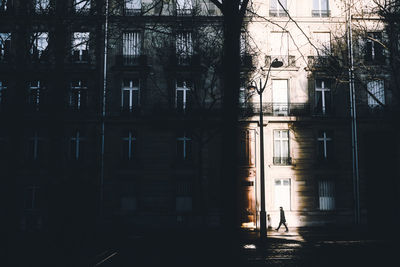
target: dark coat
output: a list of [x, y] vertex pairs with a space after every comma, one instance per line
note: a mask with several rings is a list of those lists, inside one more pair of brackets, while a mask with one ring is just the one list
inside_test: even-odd
[[286, 222], [284, 210], [282, 209], [280, 209], [280, 221], [282, 222]]

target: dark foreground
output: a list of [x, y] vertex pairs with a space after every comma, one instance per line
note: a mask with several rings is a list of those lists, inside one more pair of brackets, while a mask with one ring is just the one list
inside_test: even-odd
[[330, 228], [291, 228], [288, 233], [283, 232], [269, 231], [267, 243], [263, 246], [259, 241], [255, 232], [241, 232], [239, 238], [224, 237], [218, 230], [208, 231], [193, 230], [189, 231], [143, 231], [127, 234], [98, 234], [86, 235], [82, 233], [74, 238], [69, 236], [53, 238], [34, 234], [21, 236], [5, 249], [8, 254], [5, 258], [8, 264], [0, 266], [38, 266], [42, 267], [49, 266], [55, 267], [74, 266], [96, 266], [101, 267], [114, 266], [260, 266], [397, 266], [400, 254], [398, 242], [391, 230], [383, 230], [374, 234], [361, 230]]

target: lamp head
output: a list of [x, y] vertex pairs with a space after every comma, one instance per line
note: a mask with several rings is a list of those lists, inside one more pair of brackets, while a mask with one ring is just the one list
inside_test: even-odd
[[271, 66], [271, 67], [275, 68], [279, 68], [279, 67], [283, 66], [283, 62], [279, 60], [276, 58], [272, 61]]

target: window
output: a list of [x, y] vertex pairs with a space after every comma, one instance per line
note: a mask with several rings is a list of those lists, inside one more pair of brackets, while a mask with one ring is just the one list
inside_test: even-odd
[[193, 51], [192, 34], [191, 32], [184, 31], [182, 32], [178, 32], [176, 36], [176, 52], [178, 60], [178, 64], [182, 65], [186, 65], [190, 63], [191, 56], [193, 55]]
[[273, 133], [274, 150], [273, 153], [273, 163], [276, 165], [289, 165], [291, 162], [289, 155], [289, 131], [287, 130], [274, 130]]
[[328, 160], [332, 158], [333, 158], [333, 152], [332, 135], [330, 132], [326, 131], [320, 131], [318, 135], [317, 142], [318, 140], [318, 158], [321, 160]]
[[0, 110], [5, 104], [6, 97], [7, 85], [7, 81], [3, 80], [0, 80]]
[[122, 110], [131, 112], [136, 111], [136, 110], [139, 106], [140, 100], [140, 90], [139, 79], [129, 80], [131, 79], [125, 79], [123, 82], [121, 105], [122, 105]]
[[188, 136], [186, 132], [184, 132], [181, 136], [177, 137], [177, 159], [180, 160], [189, 160], [191, 159], [192, 149], [192, 139], [189, 137]]
[[42, 204], [41, 201], [40, 187], [38, 186], [27, 186], [29, 187], [25, 188], [24, 197], [24, 206], [25, 210], [35, 210], [40, 209]]
[[29, 97], [28, 101], [30, 106], [35, 110], [38, 111], [43, 102], [43, 92], [44, 88], [43, 83], [39, 80], [34, 80], [36, 81], [31, 81], [29, 84]]
[[48, 33], [46, 32], [39, 32], [37, 33], [36, 33], [32, 36], [31, 53], [34, 59], [39, 59], [44, 58], [47, 50], [48, 44]]
[[329, 1], [327, 0], [313, 0], [313, 5], [312, 16], [315, 17], [326, 17], [330, 16], [329, 7]]
[[287, 11], [287, 0], [270, 0], [269, 15], [272, 16], [287, 16], [287, 13], [285, 12], [285, 8]]
[[89, 49], [89, 32], [74, 32], [73, 35], [73, 45], [72, 50], [73, 60], [76, 62], [87, 62], [89, 59], [88, 51]]
[[328, 114], [331, 110], [331, 91], [329, 87], [329, 83], [327, 80], [317, 79], [315, 82], [315, 96], [314, 111], [318, 114], [324, 114], [322, 115]]
[[291, 210], [291, 183], [290, 179], [275, 179], [275, 200], [274, 202], [276, 211], [277, 210], [279, 210], [279, 207], [283, 207], [284, 210]]
[[279, 58], [283, 56], [287, 56], [289, 53], [289, 42], [288, 33], [286, 32], [271, 32], [270, 37], [270, 42], [269, 42], [271, 50], [270, 51], [270, 56], [274, 58], [277, 57]]
[[382, 33], [380, 32], [374, 32], [372, 33], [368, 33], [368, 34], [365, 45], [365, 61], [369, 63], [377, 63], [381, 64], [385, 62], [385, 58], [384, 53], [382, 42]]
[[372, 108], [377, 107], [383, 105], [385, 105], [385, 100], [384, 81], [382, 80], [374, 80], [376, 81], [371, 81], [367, 83], [368, 97], [368, 106]]
[[8, 4], [9, 6], [9, 0], [0, 0], [0, 12], [6, 12], [9, 7]]
[[322, 180], [318, 182], [319, 202], [319, 209], [322, 210], [334, 210], [335, 208], [335, 185], [333, 181], [329, 180]]
[[50, 0], [35, 0], [35, 12], [38, 13], [44, 13], [48, 11], [50, 6], [49, 4]]
[[330, 55], [331, 51], [331, 39], [330, 32], [315, 32], [313, 33], [313, 37], [314, 45], [317, 47], [316, 56], [322, 57], [326, 57]]
[[133, 65], [138, 63], [138, 61], [141, 51], [141, 32], [137, 31], [133, 32], [123, 33], [123, 61], [124, 65]]
[[192, 193], [192, 184], [190, 181], [186, 180], [180, 180], [176, 182], [176, 211], [179, 213], [189, 212], [192, 211], [193, 206]]
[[84, 144], [85, 138], [82, 137], [82, 133], [78, 130], [70, 137], [70, 159], [75, 160], [79, 160], [83, 158], [84, 152]]
[[288, 114], [288, 81], [286, 80], [272, 80], [272, 89], [273, 109], [273, 113], [274, 115], [283, 116], [287, 116]]
[[76, 80], [71, 82], [71, 87], [69, 101], [69, 105], [71, 109], [79, 111], [79, 110], [83, 110], [86, 108], [87, 102], [87, 85], [85, 80]]
[[176, 109], [180, 112], [184, 112], [186, 111], [191, 107], [189, 106], [190, 100], [190, 93], [191, 91], [190, 86], [190, 82], [183, 80], [179, 79], [181, 80], [177, 80], [176, 85], [176, 97], [175, 101], [176, 105]]
[[91, 2], [90, 0], [74, 0], [74, 8], [76, 12], [86, 13], [87, 12], [90, 10]]
[[3, 61], [8, 61], [10, 52], [11, 40], [11, 34], [9, 33], [0, 33], [0, 62]]
[[28, 159], [31, 160], [38, 160], [41, 158], [43, 151], [43, 143], [44, 139], [41, 137], [39, 135], [38, 131], [34, 131], [31, 137], [29, 137], [28, 142]]
[[177, 0], [176, 3], [177, 16], [178, 15], [190, 15], [192, 14], [193, 8], [192, 0]]
[[124, 13], [124, 14], [128, 16], [137, 15], [141, 14], [141, 4], [142, 6], [141, 0], [125, 0]]
[[132, 160], [134, 157], [137, 151], [136, 146], [136, 140], [137, 140], [133, 131], [129, 130], [124, 135], [124, 137], [122, 137], [123, 147], [123, 159], [126, 160]]

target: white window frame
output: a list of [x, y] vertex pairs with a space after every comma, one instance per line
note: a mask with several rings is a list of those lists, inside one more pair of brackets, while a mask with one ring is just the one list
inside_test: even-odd
[[124, 14], [129, 16], [136, 15], [140, 14], [141, 12], [142, 4], [142, 0], [124, 0]]
[[[313, 0], [313, 9], [312, 16], [315, 17], [329, 17], [330, 15], [329, 8], [330, 10], [329, 0]], [[323, 6], [323, 1], [326, 1], [326, 6]], [[317, 6], [315, 5], [316, 3], [317, 5]]]
[[78, 160], [82, 159], [82, 151], [81, 153], [82, 148], [82, 144], [85, 140], [87, 138], [82, 137], [81, 133], [78, 129], [74, 134], [74, 135], [70, 137], [70, 150], [73, 144], [75, 147], [75, 155], [72, 155], [72, 152], [74, 151], [70, 151], [70, 153], [71, 159]]
[[192, 32], [190, 31], [181, 31], [176, 33], [176, 52], [178, 59], [178, 63], [181, 64], [186, 64], [189, 62], [189, 58], [193, 55], [193, 49]]
[[[29, 99], [30, 104], [37, 110], [38, 110], [41, 103], [41, 95], [43, 92], [43, 85], [41, 81], [39, 80], [34, 80], [36, 81], [31, 81], [29, 87]], [[32, 98], [34, 95], [34, 99]], [[35, 91], [37, 92], [32, 92]]]
[[[87, 93], [88, 87], [83, 85], [83, 80], [77, 80], [75, 81], [71, 82], [71, 86], [70, 88], [71, 92], [70, 93], [69, 106], [72, 108], [76, 108], [76, 110], [81, 110], [82, 102], [82, 94], [83, 90], [86, 90], [86, 98], [87, 98]], [[77, 97], [76, 107], [73, 106], [73, 99], [75, 90], [77, 90]], [[78, 86], [73, 86], [73, 82], [77, 82]], [[84, 101], [88, 101], [86, 100], [88, 99], [84, 99]]]
[[319, 182], [318, 180], [318, 185], [319, 205], [319, 210], [324, 211], [330, 211], [335, 210], [336, 206], [335, 199], [335, 184], [333, 180], [320, 180]]
[[40, 58], [45, 50], [48, 48], [48, 41], [49, 39], [48, 32], [36, 32], [32, 37], [32, 43], [31, 54], [33, 55], [36, 50], [38, 53], [38, 57]]
[[176, 0], [176, 7], [177, 15], [191, 15], [193, 11], [193, 4], [192, 0]]
[[[272, 89], [273, 111], [274, 115], [276, 115], [287, 116], [289, 112], [289, 80], [279, 79], [273, 79], [272, 82]], [[281, 93], [285, 90], [285, 95], [281, 94]], [[285, 84], [285, 87], [281, 86]], [[280, 89], [282, 92], [279, 92]]]
[[128, 145], [128, 153], [127, 158], [128, 160], [132, 160], [134, 156], [134, 152], [136, 145], [137, 139], [134, 134], [133, 131], [129, 130], [128, 132], [128, 136], [126, 137], [122, 137], [123, 145], [123, 146]]
[[[5, 46], [5, 42], [11, 42], [11, 33], [0, 32], [0, 61], [5, 58], [6, 54]], [[9, 53], [10, 53], [10, 51], [6, 51]]]
[[[322, 114], [324, 114], [324, 116], [327, 112], [327, 101], [331, 101], [332, 100], [328, 97], [326, 95], [327, 92], [331, 93], [331, 89], [329, 87], [325, 87], [325, 83], [330, 83], [323, 79], [316, 79], [315, 82], [315, 90], [316, 94], [319, 93], [321, 94], [321, 105]], [[317, 81], [321, 81], [321, 87], [318, 87], [317, 84], [318, 84]]]
[[124, 64], [128, 65], [132, 65], [133, 64], [138, 63], [138, 59], [141, 54], [142, 38], [142, 33], [139, 31], [133, 31], [129, 32], [124, 32], [122, 38], [123, 47], [122, 52], [123, 56]]
[[[279, 1], [286, 10], [288, 10], [287, 5], [287, 0], [270, 0], [269, 11], [270, 16], [275, 16], [279, 17], [283, 16], [287, 16], [286, 12], [285, 11], [278, 2]], [[277, 6], [276, 7], [276, 9], [273, 9], [273, 5]]]
[[91, 0], [74, 0], [73, 3], [74, 10], [77, 12], [86, 12], [90, 11], [91, 5]]
[[[189, 141], [191, 146], [192, 139], [189, 137], [188, 136], [186, 132], [184, 132], [182, 136], [178, 137], [177, 138], [177, 150], [178, 148], [178, 143], [181, 142], [182, 142], [182, 156], [183, 156], [182, 160], [187, 160], [190, 155], [188, 155], [187, 146], [188, 148], [188, 143]], [[178, 149], [177, 152], [178, 154]]]
[[79, 61], [83, 61], [83, 52], [85, 51], [89, 51], [89, 46], [90, 32], [74, 32], [73, 35], [72, 50], [73, 52], [78, 51], [79, 51]]
[[190, 94], [191, 90], [187, 85], [190, 82], [186, 81], [182, 81], [183, 85], [182, 87], [178, 86], [178, 81], [176, 82], [175, 101], [175, 107], [178, 108], [178, 92], [182, 92], [182, 107], [183, 111], [186, 111], [188, 108], [188, 94]]
[[[290, 161], [290, 141], [289, 143], [290, 137], [290, 133], [288, 129], [275, 129], [277, 130], [273, 130], [273, 142], [274, 142], [273, 146], [274, 150], [273, 153], [273, 157], [278, 159], [279, 157], [279, 162], [275, 163], [274, 159], [274, 164], [281, 165], [289, 165]], [[285, 162], [284, 158], [283, 154], [287, 154], [287, 162]], [[284, 147], [285, 141], [287, 144], [287, 151], [285, 151]], [[279, 145], [279, 151], [276, 151], [276, 146], [277, 142]], [[278, 133], [279, 137], [275, 137], [275, 133]], [[283, 137], [285, 131], [286, 135], [287, 133], [287, 137]]]
[[134, 80], [128, 80], [129, 82], [129, 87], [125, 86], [124, 85], [125, 81], [123, 81], [121, 96], [121, 109], [125, 110], [127, 108], [125, 107], [124, 106], [124, 98], [125, 96], [124, 92], [128, 91], [129, 93], [129, 105], [128, 107], [130, 112], [135, 111], [133, 110], [137, 107], [135, 105], [134, 107], [133, 100], [134, 92], [136, 91], [138, 95], [138, 108], [140, 105], [140, 80], [137, 80], [137, 82], [138, 86], [133, 86], [134, 82]]
[[328, 159], [328, 154], [333, 154], [333, 152], [329, 152], [327, 148], [328, 146], [328, 142], [332, 142], [333, 140], [333, 138], [328, 136], [328, 132], [326, 131], [322, 131], [322, 137], [318, 136], [317, 140], [319, 143], [322, 142], [323, 154], [323, 159]]
[[[274, 202], [274, 206], [275, 210], [279, 210], [279, 207], [282, 206], [285, 211], [290, 211], [292, 207], [291, 208], [292, 195], [291, 197], [292, 189], [292, 182], [290, 178], [277, 178], [275, 179], [274, 180], [274, 198], [275, 198]], [[288, 195], [289, 198], [287, 203], [288, 207], [286, 206], [281, 202], [277, 201], [278, 197], [282, 199], [282, 190], [284, 186], [288, 186], [287, 190], [288, 189], [289, 190]], [[278, 187], [282, 187], [280, 189], [279, 191]], [[287, 182], [287, 185], [285, 185], [285, 182]], [[277, 183], [279, 180], [279, 184]]]
[[331, 32], [314, 32], [313, 35], [313, 39], [316, 47], [318, 51], [315, 51], [315, 56], [326, 57], [330, 55], [331, 51]]
[[50, 6], [50, 0], [35, 0], [35, 12], [39, 13], [43, 13], [48, 11]]

